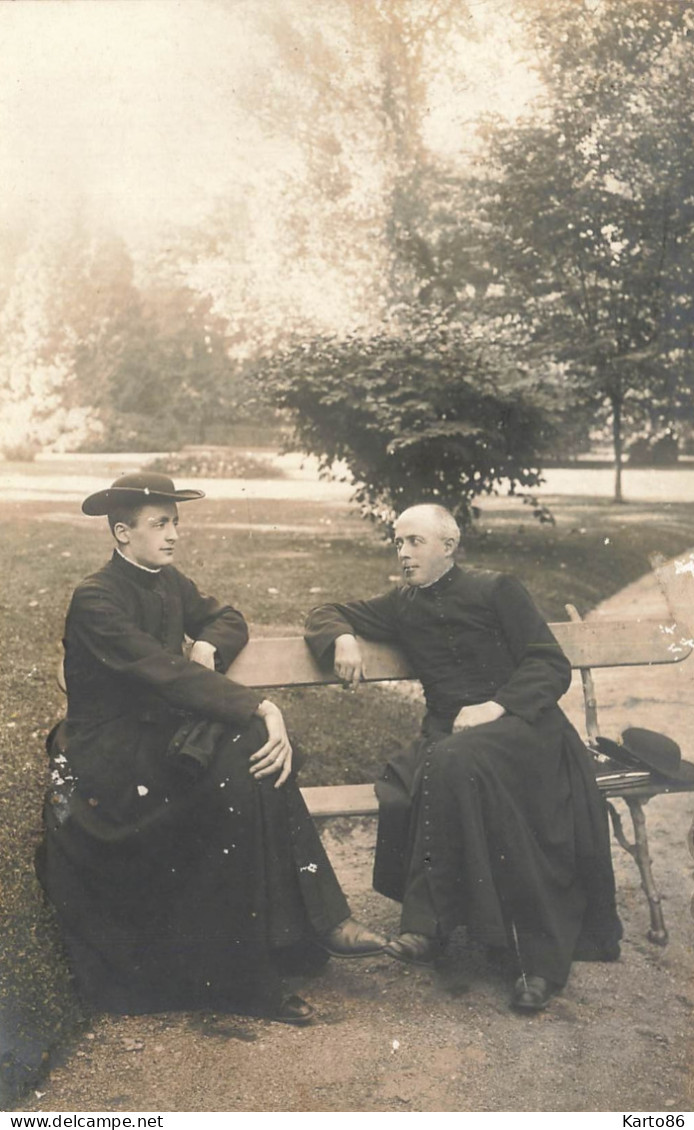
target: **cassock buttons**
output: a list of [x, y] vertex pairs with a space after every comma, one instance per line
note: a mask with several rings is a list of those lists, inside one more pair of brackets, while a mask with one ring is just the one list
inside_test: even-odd
[[[422, 790], [423, 802], [422, 808], [423, 812], [423, 842], [425, 853], [422, 858], [423, 865], [428, 869], [431, 865], [430, 845], [431, 839], [430, 826], [431, 828], [429, 793], [429, 789], [425, 786]], [[428, 782], [431, 763], [432, 751], [432, 746], [428, 746], [424, 764], [423, 782]]]

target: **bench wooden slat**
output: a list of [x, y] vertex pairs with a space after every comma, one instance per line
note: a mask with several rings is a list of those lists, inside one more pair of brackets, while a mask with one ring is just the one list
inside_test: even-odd
[[[373, 784], [309, 787], [300, 789], [312, 816], [326, 817], [339, 816], [377, 815], [378, 811], [378, 803]], [[666, 785], [662, 782], [634, 781], [629, 779], [628, 771], [622, 781], [617, 780], [614, 774], [610, 782], [598, 780], [599, 791], [607, 798], [622, 797], [635, 797], [643, 801], [666, 792], [691, 792], [691, 786], [676, 782]]]
[[378, 803], [373, 784], [363, 784], [359, 785], [325, 786], [306, 787], [300, 790], [312, 816], [361, 815], [370, 815], [378, 813]]
[[[593, 622], [559, 622], [550, 626], [574, 668], [651, 665], [679, 662], [690, 654], [692, 647], [689, 630], [685, 625], [642, 620]], [[340, 682], [333, 673], [319, 666], [303, 639], [299, 636], [283, 638], [256, 638], [249, 642], [226, 672], [227, 677], [250, 687], [275, 687], [320, 685]], [[365, 656], [366, 682], [400, 680], [414, 677], [401, 653], [390, 645], [361, 640]], [[60, 661], [57, 676], [61, 689], [65, 690], [64, 671]]]
[[[549, 625], [574, 668], [643, 665], [679, 662], [690, 654], [692, 647], [688, 629], [681, 625], [656, 621], [632, 620], [601, 622], [562, 622]], [[257, 638], [250, 641], [227, 671], [227, 677], [250, 687], [304, 686], [340, 682], [332, 672], [320, 667], [301, 637], [285, 638]], [[390, 645], [361, 640], [365, 660], [366, 682], [414, 678], [401, 652]]]
[[[250, 640], [226, 672], [227, 677], [247, 686], [276, 687], [339, 683], [339, 679], [330, 670], [320, 667], [302, 637], [285, 638], [260, 638]], [[361, 640], [365, 657], [366, 681], [383, 681], [414, 678], [401, 652], [392, 646]]]
[[617, 667], [625, 666], [656, 665], [682, 661], [691, 653], [693, 644], [689, 627], [670, 621], [632, 619], [627, 621], [603, 621], [561, 622], [550, 625], [555, 636], [574, 668]]

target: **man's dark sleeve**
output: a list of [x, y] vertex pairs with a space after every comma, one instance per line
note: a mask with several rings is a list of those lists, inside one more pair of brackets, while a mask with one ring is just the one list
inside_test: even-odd
[[314, 608], [309, 614], [306, 623], [304, 637], [315, 656], [319, 659], [326, 657], [339, 636], [345, 634], [359, 635], [371, 640], [398, 643], [397, 606], [397, 589], [383, 595], [364, 601], [328, 604]]
[[192, 580], [181, 573], [177, 573], [183, 608], [185, 633], [193, 640], [203, 640], [213, 645], [217, 651], [216, 668], [222, 672], [227, 670], [230, 665], [248, 641], [249, 635], [247, 624], [242, 614], [230, 605], [223, 605], [214, 598], [202, 594]]
[[198, 714], [209, 719], [229, 724], [248, 724], [261, 699], [257, 693], [179, 655], [165, 650], [157, 639], [140, 628], [132, 619], [126, 604], [119, 599], [116, 593], [102, 585], [84, 584], [75, 591], [68, 618], [67, 635], [75, 637], [99, 665], [124, 678], [144, 684], [173, 707]]
[[568, 660], [523, 585], [512, 576], [501, 576], [494, 585], [492, 601], [505, 637], [517, 667], [510, 679], [494, 694], [494, 699], [509, 712], [532, 724], [544, 710], [554, 705], [569, 688], [571, 680], [571, 668]]

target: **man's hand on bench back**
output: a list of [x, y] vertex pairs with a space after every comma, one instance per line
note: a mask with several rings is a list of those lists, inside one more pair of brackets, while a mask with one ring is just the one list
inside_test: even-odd
[[335, 642], [334, 669], [339, 678], [353, 689], [356, 689], [360, 681], [365, 678], [364, 662], [359, 643], [352, 634], [344, 634], [336, 638]]

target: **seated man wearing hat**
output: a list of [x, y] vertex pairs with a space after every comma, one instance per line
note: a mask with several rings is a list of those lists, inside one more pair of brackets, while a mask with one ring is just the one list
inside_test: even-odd
[[532, 1012], [543, 1008], [565, 982], [574, 958], [614, 960], [619, 954], [620, 923], [617, 915], [606, 814], [583, 743], [556, 703], [570, 686], [571, 666], [522, 585], [511, 576], [461, 568], [454, 562], [460, 534], [453, 516], [439, 505], [419, 505], [406, 510], [395, 522], [395, 543], [405, 584], [372, 599], [323, 605], [309, 615], [306, 637], [315, 654], [332, 662], [338, 676], [356, 686], [365, 671], [357, 635], [398, 645], [423, 686], [427, 708], [421, 734], [412, 747], [393, 756], [377, 786], [380, 808], [374, 887], [402, 903], [401, 934], [386, 945], [386, 954], [401, 961], [427, 965], [438, 955], [453, 930], [461, 925], [496, 954], [507, 948], [519, 975], [510, 1001], [515, 1008]]
[[[380, 952], [385, 940], [354, 921], [292, 775], [292, 749], [279, 708], [252, 690], [230, 681], [222, 673], [247, 642], [248, 630], [240, 612], [205, 595], [172, 564], [177, 537], [177, 503], [203, 497], [199, 490], [176, 490], [168, 476], [145, 472], [123, 476], [82, 503], [86, 515], [107, 515], [116, 546], [111, 561], [76, 587], [69, 609], [64, 638], [68, 717], [52, 736], [53, 782], [45, 808], [45, 838], [36, 858], [39, 876], [58, 915], [79, 989], [90, 1004], [109, 1011], [134, 1013], [207, 1007], [260, 1015], [291, 1023], [308, 1023], [313, 1010], [297, 996], [283, 997], [280, 976], [328, 953], [352, 958]], [[185, 635], [194, 641], [187, 657], [183, 649]]]

